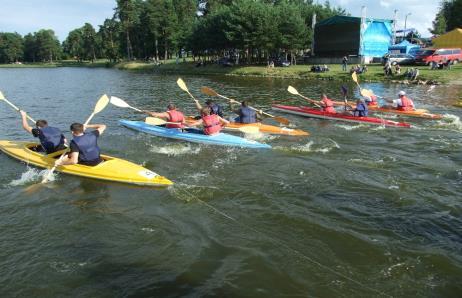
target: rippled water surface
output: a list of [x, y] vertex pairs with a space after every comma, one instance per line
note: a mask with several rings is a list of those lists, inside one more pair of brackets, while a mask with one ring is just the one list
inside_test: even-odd
[[[92, 121], [109, 125], [99, 144], [105, 153], [136, 162], [174, 181], [174, 187], [158, 190], [96, 181], [58, 174], [53, 182], [37, 186], [42, 171], [0, 154], [0, 293], [2, 297], [54, 297], [58, 296], [107, 297], [141, 296], [160, 297], [192, 296], [253, 297], [293, 296], [312, 297], [462, 297], [462, 137], [461, 110], [451, 106], [462, 94], [461, 87], [439, 86], [427, 93], [428, 86], [361, 84], [382, 96], [393, 97], [403, 87], [418, 106], [446, 116], [440, 121], [407, 119], [416, 126], [412, 129], [393, 129], [304, 118], [287, 115], [293, 125], [311, 133], [310, 137], [260, 136], [258, 140], [272, 145], [274, 149], [265, 151], [207, 146], [170, 140], [131, 131], [118, 125], [118, 119], [143, 119], [136, 111], [109, 106]], [[160, 111], [172, 100], [185, 112], [194, 113], [193, 101], [175, 84], [177, 77], [105, 69], [60, 68], [56, 69], [0, 69], [0, 89], [8, 99], [30, 113], [33, 118], [45, 118], [67, 132], [70, 122], [86, 120], [96, 101], [104, 93], [124, 98], [136, 108]], [[254, 106], [270, 111], [271, 102], [282, 100], [288, 104], [302, 104], [303, 100], [286, 93], [287, 84], [293, 85], [304, 95], [317, 98], [322, 91], [338, 98], [340, 87], [339, 82], [215, 77], [183, 77], [192, 93], [205, 100], [198, 90], [202, 86], [210, 86], [225, 96], [251, 100]], [[21, 129], [19, 114], [0, 102], [0, 139], [33, 140]]]

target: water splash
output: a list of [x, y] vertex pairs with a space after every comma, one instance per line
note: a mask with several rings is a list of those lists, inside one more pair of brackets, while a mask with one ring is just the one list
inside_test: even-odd
[[270, 141], [275, 139], [276, 137], [275, 135], [263, 134], [265, 133], [257, 132], [259, 133], [248, 134], [244, 134], [244, 137], [247, 139], [257, 141]]
[[435, 126], [433, 127], [435, 128], [446, 129], [458, 131], [458, 132], [462, 132], [462, 123], [459, 117], [455, 115], [451, 114], [444, 114], [442, 119], [437, 121]]
[[335, 128], [336, 127], [349, 131], [359, 129], [363, 127], [364, 127], [366, 126], [362, 124], [356, 125], [349, 125], [339, 124], [335, 124]]
[[[33, 168], [28, 167], [26, 172], [22, 173], [20, 178], [12, 181], [8, 184], [11, 186], [19, 186], [37, 182], [41, 181], [46, 175], [48, 175], [49, 170], [48, 169], [42, 170], [40, 170]], [[55, 179], [55, 174], [53, 174], [52, 176], [51, 174], [49, 181], [54, 181]]]
[[176, 156], [190, 154], [197, 154], [201, 151], [201, 147], [199, 146], [195, 146], [194, 148], [189, 144], [185, 145], [181, 144], [174, 144], [176, 145], [164, 146], [163, 147], [151, 145], [150, 152], [154, 153], [163, 154], [170, 156]]
[[277, 149], [285, 151], [293, 151], [305, 153], [320, 153], [324, 154], [328, 153], [334, 149], [340, 149], [340, 146], [333, 140], [329, 139], [332, 143], [333, 144], [323, 147], [317, 147], [313, 141], [310, 141], [304, 145], [292, 146], [288, 148], [284, 147], [275, 147], [275, 149]]

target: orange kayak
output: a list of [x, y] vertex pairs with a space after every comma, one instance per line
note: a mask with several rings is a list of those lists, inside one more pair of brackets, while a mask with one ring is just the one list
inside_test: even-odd
[[[415, 117], [429, 119], [437, 120], [442, 118], [443, 116], [440, 114], [433, 114], [428, 112], [428, 110], [424, 109], [418, 109], [411, 111], [404, 111], [391, 108], [381, 107], [380, 107], [376, 105], [369, 105], [368, 107], [369, 111], [379, 113], [387, 113], [399, 115], [404, 116]], [[344, 106], [344, 102], [336, 101], [333, 103], [337, 106]], [[350, 106], [354, 108], [355, 106], [354, 104], [350, 105], [349, 103]]]
[[[253, 126], [258, 127], [261, 133], [270, 134], [275, 134], [295, 136], [307, 136], [310, 134], [307, 132], [302, 130], [276, 126], [264, 124], [260, 122], [247, 124], [232, 122], [230, 122], [230, 124], [225, 126], [224, 129], [228, 128], [234, 130], [242, 127], [249, 126]], [[190, 116], [191, 117], [187, 117], [186, 122], [192, 121], [195, 119], [194, 118]]]

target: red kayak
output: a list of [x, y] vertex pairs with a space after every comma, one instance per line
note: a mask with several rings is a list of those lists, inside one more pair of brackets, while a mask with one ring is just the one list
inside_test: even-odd
[[342, 113], [331, 113], [325, 112], [315, 109], [308, 107], [302, 107], [279, 105], [273, 105], [272, 108], [274, 110], [292, 114], [310, 117], [323, 119], [345, 121], [349, 122], [362, 123], [394, 127], [410, 128], [411, 126], [409, 123], [393, 121], [379, 118], [369, 117], [359, 117], [350, 115], [346, 115]]

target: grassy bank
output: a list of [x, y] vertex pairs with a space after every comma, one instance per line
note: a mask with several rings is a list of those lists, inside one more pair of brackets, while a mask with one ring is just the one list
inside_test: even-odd
[[[334, 80], [351, 81], [350, 73], [341, 70], [341, 65], [337, 64], [328, 65], [330, 71], [322, 73], [314, 73], [310, 71], [311, 65], [293, 65], [289, 67], [284, 67], [268, 68], [265, 66], [243, 66], [225, 67], [214, 64], [209, 64], [205, 66], [197, 67], [194, 62], [181, 62], [177, 64], [175, 60], [169, 60], [166, 64], [156, 65], [154, 63], [138, 62], [123, 62], [115, 64], [111, 63], [108, 60], [103, 59], [92, 62], [78, 62], [74, 60], [65, 60], [53, 63], [3, 64], [0, 67], [16, 68], [39, 67], [115, 67], [119, 69], [135, 71], [148, 71], [157, 73], [199, 75], [220, 75], [243, 76], [271, 77], [282, 78], [315, 79]], [[420, 73], [417, 81], [412, 82], [408, 82], [403, 74], [408, 66], [403, 66], [401, 75], [395, 75], [391, 77], [385, 77], [383, 70], [383, 66], [378, 64], [368, 65], [368, 72], [359, 76], [360, 81], [406, 83], [428, 83], [455, 84], [462, 85], [462, 64], [454, 65], [451, 70], [431, 70], [425, 66], [418, 66]]]
[[[341, 65], [336, 64], [328, 65], [330, 71], [322, 73], [314, 73], [310, 71], [311, 65], [293, 65], [289, 67], [284, 67], [268, 68], [265, 66], [246, 66], [224, 67], [214, 64], [198, 67], [193, 62], [179, 63], [177, 64], [173, 61], [168, 61], [166, 64], [156, 65], [152, 63], [136, 62], [123, 62], [115, 65], [118, 69], [132, 70], [151, 71], [160, 73], [183, 74], [197, 75], [206, 74], [216, 74], [242, 76], [274, 77], [283, 78], [342, 80], [346, 81], [351, 80], [350, 72], [341, 71]], [[368, 72], [364, 74], [359, 75], [360, 81], [368, 81], [375, 82], [388, 81], [397, 83], [401, 82], [406, 83], [431, 83], [454, 84], [462, 84], [462, 64], [454, 65], [451, 70], [431, 70], [426, 66], [416, 66], [419, 70], [420, 74], [415, 82], [410, 82], [406, 80], [404, 73], [407, 67], [402, 67], [401, 75], [396, 75], [389, 77], [385, 76], [383, 70], [383, 66], [379, 64], [372, 64], [368, 66]]]

